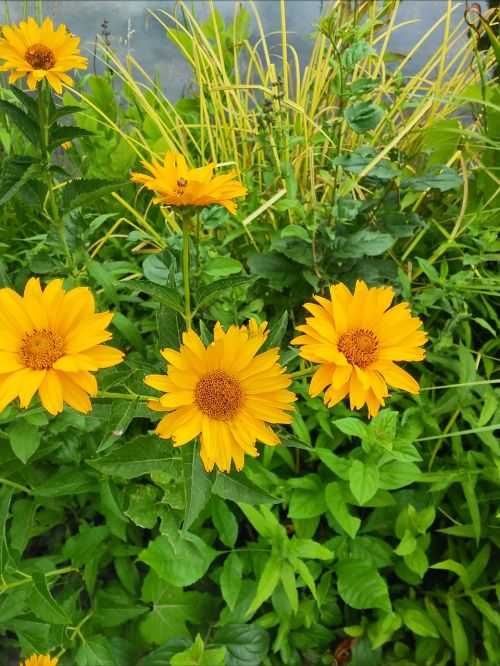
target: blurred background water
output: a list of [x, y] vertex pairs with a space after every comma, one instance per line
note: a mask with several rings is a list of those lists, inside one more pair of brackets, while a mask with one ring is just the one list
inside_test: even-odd
[[[151, 76], [158, 70], [162, 86], [170, 99], [175, 100], [188, 88], [192, 71], [175, 46], [167, 39], [164, 28], [150, 12], [160, 10], [171, 13], [177, 3], [172, 0], [105, 0], [45, 0], [41, 3], [43, 16], [50, 16], [58, 23], [64, 23], [70, 31], [82, 38], [82, 55], [89, 57], [89, 70], [103, 71], [98, 58], [94, 58], [96, 39], [103, 31], [102, 24], [105, 19], [111, 47], [121, 59], [130, 53]], [[418, 41], [446, 12], [449, 0], [403, 0], [398, 11], [398, 25], [413, 21], [393, 31], [388, 51], [406, 55]], [[307, 63], [313, 42], [308, 36], [318, 22], [326, 4], [320, 0], [286, 0], [288, 41], [297, 50], [301, 64]], [[279, 73], [280, 29], [280, 4], [278, 0], [255, 0], [266, 34], [277, 33], [270, 39], [275, 46], [277, 68]], [[416, 73], [442, 41], [445, 29], [443, 22], [410, 61], [404, 73], [410, 75]], [[36, 16], [35, 11], [40, 12], [40, 3], [26, 0], [3, 0], [7, 22], [18, 22], [24, 14]], [[219, 10], [227, 24], [241, 7], [245, 7], [252, 16], [250, 23], [253, 38], [257, 33], [255, 20], [249, 2], [236, 0], [214, 0], [214, 6]], [[463, 22], [466, 0], [451, 1], [452, 11], [451, 28]], [[200, 19], [207, 18], [209, 11], [208, 3], [204, 0], [191, 0], [188, 4]], [[483, 11], [487, 9], [487, 0], [482, 0], [480, 4]], [[457, 44], [450, 56], [461, 46]], [[171, 24], [163, 14], [164, 21]]]

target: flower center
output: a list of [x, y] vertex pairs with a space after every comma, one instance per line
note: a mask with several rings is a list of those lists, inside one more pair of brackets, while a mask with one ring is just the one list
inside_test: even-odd
[[227, 421], [231, 419], [236, 415], [243, 403], [243, 392], [239, 381], [224, 371], [217, 370], [210, 372], [199, 380], [195, 390], [196, 401], [201, 411], [212, 419], [223, 421]]
[[34, 370], [50, 369], [53, 365], [64, 353], [64, 342], [61, 336], [45, 329], [39, 330], [35, 330], [31, 333], [26, 335], [23, 339], [19, 352], [22, 364]]
[[183, 178], [179, 178], [177, 182], [177, 186], [175, 187], [174, 188], [174, 193], [178, 195], [178, 196], [182, 196], [184, 193], [186, 186], [187, 188], [188, 181]]
[[340, 338], [337, 345], [339, 351], [344, 354], [348, 362], [353, 365], [356, 365], [363, 369], [368, 366], [376, 360], [376, 354], [378, 347], [378, 340], [374, 332], [368, 329], [357, 329], [343, 334]]
[[40, 43], [36, 43], [29, 46], [25, 54], [25, 60], [36, 70], [49, 70], [55, 65], [56, 61], [54, 53], [50, 48]]

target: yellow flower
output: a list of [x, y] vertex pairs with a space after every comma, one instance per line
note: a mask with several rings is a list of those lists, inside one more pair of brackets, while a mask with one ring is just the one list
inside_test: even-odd
[[0, 412], [18, 396], [20, 407], [27, 408], [37, 390], [43, 406], [52, 414], [61, 413], [64, 401], [76, 410], [85, 413], [91, 410], [89, 395], [95, 396], [97, 392], [97, 382], [91, 372], [120, 363], [123, 356], [122, 351], [100, 344], [110, 339], [111, 335], [106, 329], [114, 315], [108, 312], [94, 314], [95, 305], [93, 297], [88, 288], [80, 287], [65, 293], [60, 279], [52, 280], [42, 292], [39, 278], [31, 278], [26, 285], [23, 298], [9, 288], [0, 289]]
[[60, 25], [56, 31], [50, 18], [46, 18], [42, 25], [38, 26], [35, 20], [30, 17], [27, 22], [21, 21], [19, 26], [2, 26], [3, 36], [0, 40], [0, 58], [7, 61], [0, 67], [0, 71], [14, 70], [9, 77], [9, 85], [26, 74], [28, 87], [33, 91], [39, 82], [45, 77], [57, 94], [62, 94], [62, 83], [73, 86], [73, 79], [64, 72], [75, 68], [86, 69], [87, 65], [87, 58], [80, 56], [78, 47], [80, 39], [71, 35], [64, 25]]
[[292, 410], [291, 404], [297, 397], [286, 389], [292, 381], [279, 364], [277, 347], [257, 354], [267, 337], [266, 322], [259, 327], [252, 318], [247, 327], [230, 326], [226, 334], [218, 322], [214, 328], [214, 342], [206, 348], [193, 330], [184, 333], [180, 351], [165, 349], [160, 352], [168, 363], [167, 375], [148, 375], [145, 380], [148, 385], [165, 393], [159, 399], [150, 401], [149, 406], [156, 411], [168, 411], [157, 426], [156, 433], [162, 438], [172, 438], [174, 447], [181, 446], [200, 435], [201, 457], [207, 471], [211, 471], [215, 465], [222, 471], [230, 471], [233, 459], [237, 470], [241, 470], [244, 464], [244, 453], [256, 458], [258, 454], [255, 444], [257, 440], [271, 446], [279, 444], [279, 438], [267, 424], [290, 423], [293, 418], [283, 410]]
[[310, 396], [316, 396], [328, 385], [323, 400], [331, 407], [350, 394], [350, 409], [361, 409], [366, 402], [370, 417], [375, 416], [389, 394], [387, 385], [413, 393], [419, 393], [419, 385], [407, 372], [395, 365], [394, 361], [418, 361], [424, 359], [425, 351], [419, 347], [426, 342], [427, 333], [419, 329], [422, 323], [419, 319], [411, 316], [407, 303], [401, 303], [393, 307], [389, 307], [394, 297], [394, 291], [391, 287], [370, 288], [362, 281], [357, 280], [354, 294], [342, 283], [330, 287], [330, 300], [317, 296], [313, 296], [319, 304], [307, 303], [304, 307], [314, 316], [306, 318], [306, 324], [298, 327], [303, 334], [293, 340], [294, 344], [302, 345], [300, 355], [305, 359], [321, 365], [314, 375], [310, 385]]
[[212, 177], [215, 166], [214, 162], [204, 167], [193, 169], [189, 169], [183, 156], [173, 151], [166, 152], [163, 167], [153, 158], [151, 164], [142, 160], [142, 164], [153, 176], [131, 172], [132, 181], [141, 183], [147, 188], [156, 192], [161, 195], [153, 199], [154, 203], [178, 206], [206, 206], [212, 204], [218, 204], [227, 208], [231, 214], [235, 214], [237, 206], [231, 199], [246, 195], [247, 189], [238, 181], [233, 179], [238, 173], [234, 170], [224, 175]]
[[34, 654], [23, 662], [20, 662], [19, 666], [57, 666], [58, 662], [58, 658], [56, 657], [50, 658], [50, 655], [38, 655]]

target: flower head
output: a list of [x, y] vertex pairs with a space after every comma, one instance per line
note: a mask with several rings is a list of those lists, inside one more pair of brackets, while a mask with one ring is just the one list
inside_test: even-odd
[[25, 21], [21, 21], [19, 26], [2, 26], [2, 32], [3, 36], [0, 40], [0, 59], [7, 61], [0, 66], [0, 71], [13, 70], [9, 78], [9, 85], [26, 74], [28, 87], [33, 91], [39, 82], [45, 77], [57, 94], [62, 94], [62, 83], [73, 86], [73, 79], [65, 73], [72, 69], [87, 69], [87, 59], [79, 55], [78, 47], [80, 39], [70, 34], [64, 25], [60, 25], [56, 31], [50, 18], [46, 18], [40, 27], [32, 17]]
[[20, 662], [19, 666], [57, 666], [58, 662], [58, 658], [56, 657], [51, 658], [50, 655], [38, 655], [34, 654], [23, 662]]
[[150, 375], [144, 380], [148, 385], [165, 393], [159, 399], [150, 401], [149, 405], [153, 410], [169, 412], [159, 422], [156, 432], [161, 438], [172, 438], [174, 446], [181, 446], [200, 435], [201, 457], [205, 467], [209, 472], [215, 465], [222, 471], [229, 471], [233, 460], [238, 471], [244, 466], [244, 454], [257, 457], [256, 440], [272, 446], [279, 444], [279, 438], [267, 424], [290, 423], [293, 419], [285, 412], [294, 408], [290, 405], [296, 398], [293, 392], [286, 390], [292, 381], [279, 364], [277, 348], [258, 353], [267, 336], [266, 323], [259, 326], [252, 319], [247, 327], [230, 326], [226, 333], [218, 322], [214, 328], [214, 342], [206, 348], [193, 330], [183, 333], [183, 343], [178, 351], [166, 348], [160, 352], [168, 363], [166, 375]]
[[361, 409], [366, 402], [370, 418], [376, 415], [389, 394], [387, 386], [405, 390], [411, 393], [419, 393], [419, 385], [407, 372], [396, 365], [393, 361], [418, 361], [424, 359], [425, 351], [420, 348], [426, 341], [427, 333], [419, 329], [422, 324], [421, 320], [411, 315], [406, 302], [389, 308], [395, 294], [391, 287], [368, 288], [364, 282], [357, 280], [354, 294], [342, 283], [330, 287], [330, 299], [315, 296], [316, 303], [307, 303], [304, 307], [314, 316], [306, 318], [306, 324], [297, 328], [303, 333], [291, 342], [301, 345], [300, 356], [321, 366], [311, 379], [310, 394], [315, 397], [328, 385], [323, 399], [331, 408], [349, 394], [351, 409]]
[[76, 410], [85, 413], [91, 410], [89, 395], [94, 396], [97, 392], [97, 384], [92, 372], [101, 368], [113, 366], [122, 361], [123, 352], [100, 343], [110, 339], [111, 335], [106, 329], [112, 318], [112, 313], [106, 312], [96, 314], [94, 299], [88, 288], [79, 287], [65, 293], [60, 279], [52, 280], [42, 292], [39, 278], [31, 278], [26, 285], [23, 298], [9, 288], [0, 289], [0, 412], [18, 396], [20, 407], [27, 408], [37, 390], [43, 406], [52, 414], [61, 413], [64, 401]]
[[218, 204], [227, 208], [230, 213], [235, 214], [237, 206], [233, 199], [246, 195], [247, 190], [238, 180], [233, 180], [238, 173], [233, 170], [224, 175], [213, 176], [215, 165], [214, 161], [203, 168], [189, 169], [183, 156], [173, 151], [166, 152], [163, 166], [153, 157], [151, 164], [145, 161], [141, 163], [153, 176], [132, 172], [132, 181], [142, 183], [145, 187], [158, 193], [160, 195], [152, 200], [156, 203], [178, 206], [205, 206], [213, 204]]

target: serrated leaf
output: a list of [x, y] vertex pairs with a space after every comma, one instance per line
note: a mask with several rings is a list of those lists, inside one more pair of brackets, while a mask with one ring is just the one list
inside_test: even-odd
[[110, 180], [88, 179], [75, 179], [66, 185], [63, 190], [62, 199], [62, 207], [65, 213], [89, 204], [118, 189], [127, 185], [131, 181], [125, 180]]
[[195, 299], [196, 303], [196, 312], [213, 296], [238, 287], [248, 286], [254, 282], [258, 278], [254, 276], [234, 276], [232, 277], [228, 277], [215, 281], [210, 284], [201, 287], [197, 290]]
[[12, 198], [29, 180], [37, 176], [41, 173], [41, 167], [40, 163], [28, 157], [18, 156], [12, 156], [5, 159], [3, 165], [0, 178], [0, 205], [2, 205]]
[[48, 151], [51, 152], [67, 141], [71, 141], [77, 138], [94, 136], [95, 133], [80, 127], [73, 125], [53, 125], [49, 128], [48, 145]]
[[132, 291], [137, 291], [145, 293], [152, 297], [156, 301], [177, 311], [182, 314], [184, 310], [179, 293], [176, 289], [160, 285], [143, 280], [131, 281], [119, 282], [120, 287], [123, 287]]
[[124, 433], [135, 415], [140, 404], [138, 399], [131, 401], [124, 401], [116, 400], [111, 403], [109, 416], [104, 435], [95, 453], [100, 453], [114, 444]]
[[17, 86], [11, 85], [10, 90], [24, 107], [28, 114], [38, 126], [39, 115], [38, 110], [38, 104], [35, 98], [29, 95], [19, 88]]
[[56, 122], [61, 118], [67, 115], [73, 114], [84, 111], [86, 110], [82, 107], [74, 105], [67, 105], [58, 107], [50, 116], [49, 119], [49, 126]]
[[261, 350], [265, 351], [279, 346], [283, 337], [286, 332], [288, 323], [288, 312], [285, 310], [271, 325], [269, 329], [269, 334]]
[[106, 474], [129, 479], [157, 471], [162, 471], [176, 475], [178, 470], [178, 458], [174, 456], [170, 445], [162, 441], [155, 436], [143, 435], [119, 447], [102, 457], [88, 460], [88, 464]]
[[33, 586], [30, 599], [30, 608], [35, 615], [41, 620], [53, 624], [68, 624], [69, 620], [62, 608], [56, 601], [48, 588], [44, 574], [32, 573]]
[[15, 123], [18, 127], [33, 145], [38, 145], [40, 140], [38, 124], [23, 110], [19, 107], [5, 100], [0, 100], [0, 111], [3, 111], [11, 121]]

